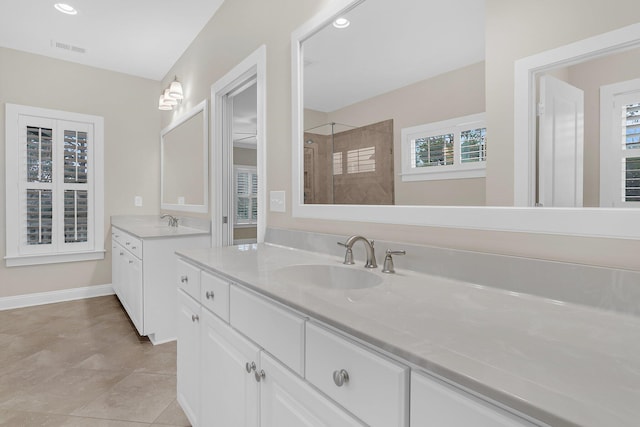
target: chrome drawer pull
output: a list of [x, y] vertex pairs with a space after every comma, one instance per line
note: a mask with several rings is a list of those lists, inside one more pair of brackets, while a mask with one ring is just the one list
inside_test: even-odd
[[182, 275], [180, 279], [181, 283], [187, 283], [188, 281], [188, 276], [184, 275], [183, 277]]
[[333, 379], [336, 386], [340, 387], [342, 386], [349, 381], [349, 376], [347, 371], [343, 369], [339, 370], [337, 370], [333, 372]]
[[214, 297], [214, 292], [212, 291], [207, 291], [206, 294], [205, 293], [207, 299], [213, 299]]
[[254, 371], [256, 370], [256, 366], [255, 362], [246, 362], [245, 367], [247, 373], [251, 373], [252, 369]]
[[199, 321], [199, 316], [194, 314], [193, 316], [192, 314], [192, 321], [194, 322]]
[[264, 370], [260, 370], [259, 372], [257, 371], [254, 373], [256, 381], [259, 382], [264, 379], [266, 375]]

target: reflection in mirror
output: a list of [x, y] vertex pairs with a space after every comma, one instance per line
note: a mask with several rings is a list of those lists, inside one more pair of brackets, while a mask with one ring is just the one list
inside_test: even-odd
[[[312, 204], [352, 204], [447, 205], [484, 204], [484, 173], [467, 176], [448, 173], [461, 158], [459, 135], [448, 145], [441, 136], [450, 134], [447, 128], [431, 128], [432, 133], [420, 142], [402, 139], [403, 130], [418, 126], [431, 125], [484, 112], [484, 4], [475, 0], [444, 1], [436, 2], [365, 0], [340, 16], [351, 23], [344, 29], [330, 23], [302, 42], [304, 68], [303, 72], [304, 122], [304, 202]], [[348, 165], [365, 154], [354, 151], [375, 146], [376, 153], [372, 171]], [[411, 166], [403, 165], [402, 156], [419, 160]], [[437, 171], [441, 175], [412, 173], [419, 169]], [[424, 26], [424, 16], [439, 16]], [[325, 141], [328, 135], [331, 143], [307, 143], [311, 140]], [[384, 142], [376, 138], [388, 132], [389, 139]], [[342, 174], [333, 166], [343, 165]], [[365, 138], [359, 141], [353, 137], [358, 134]], [[485, 164], [486, 155], [479, 160]], [[425, 40], [439, 40], [430, 44]]]
[[640, 64], [640, 48], [617, 51], [594, 59], [541, 71], [536, 74], [536, 88], [538, 107], [537, 145], [538, 149], [538, 181], [537, 204], [545, 206], [628, 207], [640, 207], [640, 82], [637, 71]]
[[309, 129], [304, 134], [304, 202], [322, 204], [350, 204], [383, 205], [393, 204], [394, 198], [393, 149], [393, 120], [358, 127], [332, 122]]
[[205, 213], [208, 212], [208, 166], [208, 127], [206, 101], [204, 101], [166, 128], [161, 131], [161, 208], [164, 209]]

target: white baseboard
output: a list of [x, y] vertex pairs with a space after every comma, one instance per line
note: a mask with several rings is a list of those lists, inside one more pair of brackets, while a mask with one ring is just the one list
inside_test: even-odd
[[46, 304], [96, 297], [115, 294], [111, 284], [97, 285], [63, 290], [20, 295], [0, 298], [0, 311], [17, 308], [41, 305]]

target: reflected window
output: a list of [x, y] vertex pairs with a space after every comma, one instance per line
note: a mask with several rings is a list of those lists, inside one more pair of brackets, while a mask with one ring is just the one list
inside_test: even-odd
[[347, 151], [347, 173], [352, 174], [370, 172], [375, 172], [375, 146], [351, 150]]
[[333, 175], [341, 175], [343, 172], [343, 168], [342, 163], [343, 161], [342, 152], [334, 152], [333, 155]]
[[484, 113], [471, 115], [402, 129], [402, 181], [436, 180], [470, 178], [477, 178], [485, 176], [487, 154], [487, 131]]
[[258, 200], [258, 183], [257, 168], [248, 166], [234, 166], [235, 188], [235, 225], [257, 225]]

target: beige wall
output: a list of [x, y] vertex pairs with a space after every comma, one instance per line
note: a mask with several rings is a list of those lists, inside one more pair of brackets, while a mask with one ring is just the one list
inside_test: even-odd
[[[373, 238], [433, 245], [580, 263], [640, 269], [636, 254], [640, 251], [640, 241], [592, 238], [551, 235], [424, 227], [304, 219], [291, 217], [291, 114], [290, 33], [330, 1], [298, 0], [235, 0], [225, 3], [164, 80], [162, 84], [168, 84], [175, 74], [186, 83], [187, 103], [194, 104], [208, 96], [212, 84], [263, 43], [267, 48], [267, 190], [285, 190], [287, 194], [287, 213], [267, 212], [267, 226], [348, 235], [358, 233]], [[494, 204], [512, 203], [511, 197], [504, 196], [512, 193], [513, 155], [513, 78], [514, 60], [543, 50], [631, 23], [640, 13], [640, 3], [630, 0], [618, 0], [621, 6], [612, 8], [611, 2], [570, 0], [562, 2], [545, 0], [541, 3], [522, 0], [488, 0], [486, 91], [488, 126], [492, 133], [489, 160], [505, 164], [488, 177], [499, 196], [490, 195], [486, 202]]]
[[[0, 262], [0, 297], [111, 283], [110, 216], [114, 214], [151, 214], [159, 211], [159, 140], [160, 118], [157, 103], [160, 87], [158, 82], [7, 49], [0, 47], [0, 104], [3, 110], [0, 119], [0, 189], [4, 194], [5, 182], [5, 124], [4, 103], [12, 103], [103, 116], [105, 125], [105, 222], [104, 227], [106, 256], [104, 260], [36, 266], [6, 268], [4, 262]], [[0, 254], [5, 255], [5, 212], [4, 203], [0, 213]], [[134, 208], [135, 195], [143, 196], [144, 207]]]

